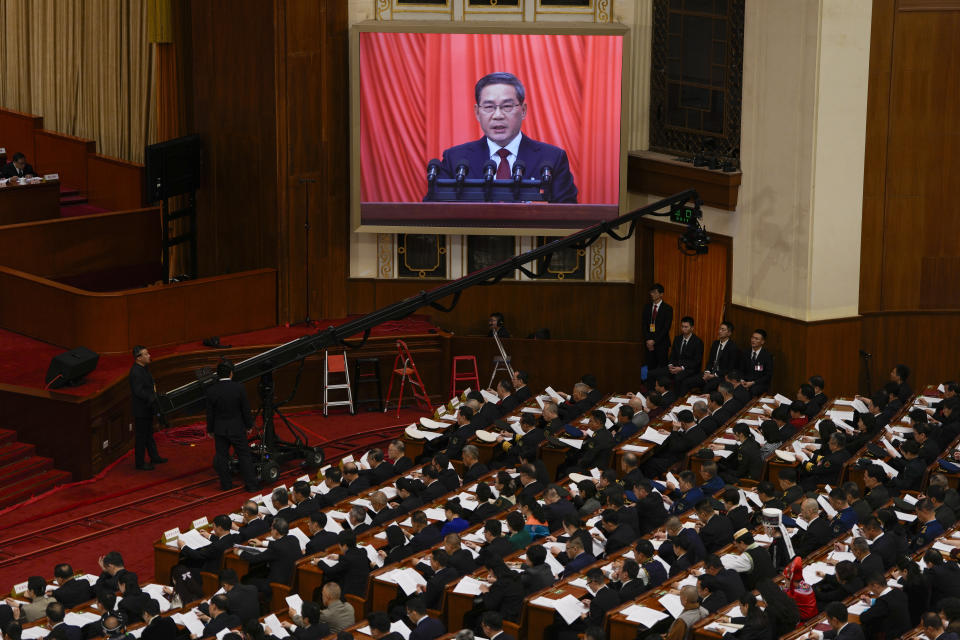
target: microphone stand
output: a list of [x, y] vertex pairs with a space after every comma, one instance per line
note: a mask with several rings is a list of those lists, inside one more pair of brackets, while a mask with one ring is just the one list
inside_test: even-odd
[[304, 324], [310, 326], [312, 322], [310, 315], [310, 290], [309, 245], [310, 222], [309, 193], [309, 184], [317, 183], [317, 180], [312, 178], [300, 178], [299, 183], [304, 185], [305, 197], [305, 222], [304, 226], [305, 234], [305, 250], [304, 259], [305, 281], [305, 302], [306, 306]]
[[870, 361], [873, 355], [861, 349], [859, 352], [860, 357], [863, 359], [865, 369], [867, 389], [866, 396], [869, 397], [872, 395], [871, 383], [870, 370]]
[[508, 372], [512, 380], [514, 377], [514, 372], [511, 366], [509, 357], [498, 335], [499, 326], [498, 330], [491, 332], [501, 357]]

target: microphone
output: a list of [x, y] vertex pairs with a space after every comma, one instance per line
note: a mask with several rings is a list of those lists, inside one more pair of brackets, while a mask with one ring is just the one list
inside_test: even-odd
[[543, 184], [549, 184], [552, 180], [552, 167], [549, 165], [545, 165], [541, 168], [540, 175], [540, 179]]
[[483, 168], [483, 178], [486, 183], [491, 183], [495, 178], [496, 173], [497, 169], [497, 164], [492, 160], [488, 160]]
[[461, 160], [457, 163], [455, 175], [456, 182], [458, 187], [462, 187], [464, 181], [469, 172], [469, 166], [465, 161]]
[[513, 168], [512, 175], [513, 182], [518, 185], [522, 180], [524, 176], [526, 167], [524, 162], [519, 159], [515, 161]]
[[440, 161], [434, 158], [429, 161], [427, 167], [427, 179], [428, 183], [432, 184], [436, 179], [439, 170], [441, 165]]

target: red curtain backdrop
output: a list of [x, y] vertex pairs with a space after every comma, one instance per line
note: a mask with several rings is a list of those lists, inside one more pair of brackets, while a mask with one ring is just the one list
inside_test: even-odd
[[522, 127], [524, 135], [566, 149], [579, 194], [579, 203], [617, 204], [619, 199], [619, 174], [622, 38], [615, 36], [393, 33], [360, 33], [360, 57], [361, 199], [365, 202], [420, 202], [426, 187], [425, 170], [429, 158], [440, 158], [445, 148], [480, 138], [482, 133], [474, 115], [474, 85], [479, 78], [496, 70], [514, 73], [525, 85], [528, 111]]

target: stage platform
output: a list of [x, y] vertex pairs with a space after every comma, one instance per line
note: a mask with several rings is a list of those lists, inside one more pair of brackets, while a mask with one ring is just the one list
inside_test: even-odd
[[[38, 454], [53, 458], [56, 467], [71, 472], [76, 480], [89, 478], [132, 449], [133, 435], [128, 374], [133, 359], [127, 354], [102, 354], [98, 367], [81, 386], [44, 391], [44, 375], [51, 358], [65, 348], [0, 329], [0, 425], [17, 432], [18, 441], [36, 445]], [[350, 318], [320, 320], [313, 326], [280, 327], [220, 337], [221, 343], [231, 348], [211, 349], [196, 341], [160, 347], [148, 345], [154, 358], [151, 369], [161, 392], [195, 380], [195, 372], [202, 367], [214, 367], [222, 356], [238, 362], [266, 350], [327, 327], [342, 324]], [[397, 339], [403, 339], [411, 350], [433, 402], [446, 400], [450, 339], [425, 316], [413, 316], [404, 320], [388, 322], [375, 328], [364, 346], [349, 351], [348, 358], [379, 357], [383, 394], [387, 392]], [[306, 359], [297, 394], [286, 408], [293, 411], [322, 403], [322, 352]], [[298, 366], [292, 365], [275, 374], [276, 396], [284, 400], [292, 391]], [[255, 381], [247, 384], [252, 407], [260, 406]], [[175, 417], [174, 425], [194, 418], [186, 415]], [[374, 389], [361, 389], [361, 395], [376, 394]]]

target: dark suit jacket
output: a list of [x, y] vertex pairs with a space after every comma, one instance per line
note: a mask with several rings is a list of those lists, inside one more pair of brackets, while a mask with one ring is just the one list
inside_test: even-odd
[[740, 352], [739, 348], [731, 338], [724, 346], [718, 357], [718, 352], [720, 344], [720, 340], [714, 340], [710, 348], [705, 366], [705, 370], [713, 373], [721, 377], [726, 375], [730, 371], [737, 368], [740, 363]]
[[210, 537], [211, 544], [197, 549], [187, 547], [181, 548], [181, 555], [188, 560], [195, 566], [199, 566], [201, 570], [215, 573], [219, 572], [223, 552], [241, 542], [240, 534], [231, 533], [220, 538], [214, 534]]
[[700, 529], [700, 537], [703, 542], [705, 548], [708, 553], [714, 553], [726, 545], [732, 542], [735, 529], [729, 517], [717, 513]]
[[498, 536], [490, 542], [483, 545], [480, 550], [477, 560], [480, 564], [489, 568], [500, 562], [502, 562], [503, 558], [515, 552], [516, 548], [512, 545], [507, 537], [503, 536]]
[[568, 500], [564, 499], [560, 499], [555, 503], [544, 505], [544, 512], [547, 518], [548, 528], [552, 531], [557, 531], [562, 527], [563, 517], [576, 513], [576, 508], [574, 504]]
[[487, 465], [481, 462], [477, 462], [464, 472], [463, 483], [466, 484], [477, 480], [481, 477], [489, 472]]
[[404, 473], [413, 467], [413, 463], [411, 459], [405, 456], [393, 462], [393, 467], [394, 473], [398, 475]]
[[752, 349], [747, 348], [742, 354], [741, 373], [744, 381], [751, 381], [755, 383], [750, 390], [753, 395], [756, 396], [766, 391], [769, 387], [772, 379], [774, 367], [773, 357], [766, 348], [762, 348], [758, 354], [756, 366], [752, 362]]
[[238, 617], [242, 623], [250, 619], [255, 619], [259, 617], [259, 594], [256, 586], [252, 585], [237, 584], [225, 594], [228, 601], [228, 612]]
[[72, 578], [53, 591], [51, 595], [66, 608], [72, 608], [78, 605], [94, 598], [94, 590], [86, 579]]
[[654, 340], [656, 344], [664, 348], [668, 348], [670, 344], [670, 340], [669, 335], [672, 324], [673, 310], [671, 306], [662, 300], [658, 309], [655, 325], [655, 330], [652, 334], [649, 330], [650, 320], [652, 313], [653, 303], [649, 302], [644, 305], [642, 313], [642, 324], [643, 340]]
[[228, 613], [224, 613], [209, 621], [204, 627], [202, 638], [213, 637], [223, 629], [228, 629], [240, 626], [241, 622], [237, 616]]
[[843, 627], [839, 632], [832, 630], [832, 629], [824, 632], [823, 637], [826, 640], [865, 640], [864, 632], [858, 624], [850, 622]]
[[217, 435], [224, 435], [243, 436], [245, 432], [253, 427], [253, 422], [246, 392], [242, 384], [231, 380], [222, 380], [213, 384], [207, 389], [206, 398], [207, 432]]
[[385, 460], [376, 467], [372, 469], [360, 471], [361, 476], [367, 477], [371, 486], [382, 484], [394, 476], [396, 472], [393, 464]]
[[885, 633], [885, 637], [893, 638], [899, 637], [913, 627], [910, 620], [908, 598], [902, 589], [891, 589], [889, 593], [877, 598], [874, 604], [860, 616], [860, 622], [866, 635], [873, 636], [879, 632]]
[[604, 618], [607, 612], [617, 607], [621, 604], [619, 594], [608, 586], [603, 586], [595, 595], [591, 600], [588, 615], [585, 622], [589, 626], [602, 626]]
[[[516, 160], [524, 163], [526, 167], [525, 177], [540, 179], [541, 169], [546, 166], [551, 167], [553, 173], [551, 202], [576, 203], [578, 191], [574, 182], [566, 152], [561, 148], [529, 138], [525, 133], [521, 139]], [[437, 177], [454, 179], [457, 165], [465, 162], [469, 167], [468, 178], [482, 178], [484, 165], [490, 160], [490, 150], [485, 136], [477, 140], [452, 147], [443, 151], [442, 162]]]
[[527, 594], [530, 594], [545, 588], [554, 583], [555, 579], [550, 567], [545, 564], [531, 567], [524, 565], [521, 577], [521, 581]]
[[644, 593], [648, 590], [642, 581], [638, 579], [633, 579], [626, 583], [618, 585], [617, 591], [621, 603], [632, 601]]
[[669, 363], [678, 366], [682, 366], [684, 369], [683, 375], [692, 375], [700, 372], [703, 361], [703, 342], [699, 337], [694, 334], [689, 337], [686, 348], [681, 352], [683, 340], [682, 334], [677, 334], [674, 338], [669, 358]]
[[586, 551], [569, 561], [565, 566], [564, 570], [561, 575], [562, 579], [578, 573], [596, 561], [596, 558], [590, 553]]
[[287, 535], [281, 538], [270, 541], [266, 549], [259, 553], [248, 551], [241, 552], [240, 556], [252, 564], [261, 564], [265, 563], [269, 564], [268, 581], [291, 585], [296, 560], [302, 556], [299, 541], [293, 535]]
[[156, 616], [143, 629], [141, 636], [141, 640], [169, 640], [177, 637], [178, 630], [176, 624], [170, 617]]
[[828, 521], [822, 514], [809, 524], [799, 543], [794, 545], [796, 554], [802, 556], [806, 556], [818, 549], [834, 538], [834, 534]]
[[341, 485], [336, 485], [325, 494], [319, 495], [317, 497], [318, 502], [321, 506], [321, 508], [325, 507], [332, 506], [344, 500], [350, 496], [348, 489]]
[[239, 527], [237, 531], [241, 541], [246, 541], [250, 539], [258, 537], [266, 533], [270, 530], [270, 526], [264, 517], [260, 517], [251, 521], [248, 523]]
[[417, 625], [412, 629], [408, 640], [432, 640], [446, 634], [446, 626], [440, 621], [431, 617], [426, 617], [421, 619]]
[[871, 575], [876, 573], [883, 574], [885, 569], [882, 559], [879, 554], [871, 553], [862, 560], [855, 562], [855, 564], [861, 577], [865, 580]]
[[425, 594], [425, 602], [428, 609], [437, 609], [440, 603], [442, 594], [446, 585], [454, 580], [458, 579], [460, 575], [456, 569], [448, 566], [443, 568], [428, 579]]
[[83, 634], [80, 627], [72, 625], [66, 624], [65, 621], [53, 626], [54, 629], [61, 626], [66, 629], [66, 635], [69, 640], [82, 640]]
[[129, 376], [131, 391], [131, 410], [134, 418], [151, 418], [156, 414], [157, 402], [157, 396], [154, 386], [154, 380], [149, 370], [145, 367], [135, 363], [130, 369]]
[[[9, 177], [19, 176], [19, 172], [12, 162], [7, 162], [0, 171], [0, 178], [11, 178]], [[30, 175], [36, 176], [36, 173], [32, 165], [25, 163], [23, 170], [23, 177]]]
[[305, 550], [305, 554], [309, 555], [323, 551], [338, 543], [338, 534], [325, 530], [321, 530], [310, 538]]
[[343, 592], [365, 597], [367, 593], [367, 584], [370, 571], [370, 564], [366, 552], [362, 549], [354, 547], [347, 550], [345, 554], [341, 555], [337, 564], [332, 567], [323, 566], [324, 575], [326, 580], [336, 582], [340, 585]]

